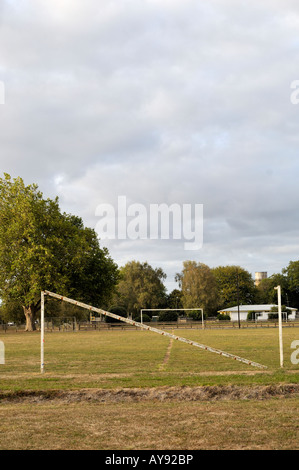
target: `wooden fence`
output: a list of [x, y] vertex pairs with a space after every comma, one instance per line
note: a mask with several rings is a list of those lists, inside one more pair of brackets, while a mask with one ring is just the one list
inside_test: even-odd
[[[134, 326], [121, 322], [115, 322], [111, 323], [103, 321], [96, 321], [92, 322], [88, 321], [78, 321], [74, 318], [70, 319], [62, 319], [56, 318], [54, 319], [45, 319], [45, 331], [50, 332], [55, 332], [104, 330], [109, 330], [113, 331], [120, 330], [139, 330], [138, 326]], [[162, 330], [203, 329], [202, 321], [190, 321], [183, 322], [157, 322], [143, 323], [146, 325]], [[274, 328], [278, 327], [278, 320], [269, 320], [265, 321], [240, 321], [240, 329], [255, 329]], [[230, 321], [208, 319], [204, 321], [204, 329], [239, 329], [239, 323]], [[0, 326], [0, 332], [21, 332], [25, 330], [25, 324], [20, 324], [22, 325], [2, 323]], [[283, 322], [283, 328], [290, 328], [299, 327], [299, 319], [291, 321]], [[37, 324], [35, 329], [40, 330], [39, 324]]]

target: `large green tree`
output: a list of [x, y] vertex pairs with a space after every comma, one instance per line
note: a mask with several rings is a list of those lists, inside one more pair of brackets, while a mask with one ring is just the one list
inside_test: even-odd
[[271, 303], [277, 304], [278, 300], [277, 296], [277, 292], [274, 288], [279, 285], [281, 286], [282, 302], [287, 303], [288, 295], [289, 291], [288, 286], [288, 281], [286, 276], [280, 273], [271, 275], [270, 277], [261, 280], [256, 288], [257, 296], [257, 303], [264, 304], [273, 304]]
[[254, 282], [250, 273], [240, 266], [230, 265], [228, 266], [220, 266], [212, 269], [212, 272], [216, 280], [219, 294], [219, 302], [220, 308], [228, 308], [238, 304], [254, 304], [256, 292]]
[[279, 285], [281, 286], [281, 300], [286, 306], [299, 308], [299, 260], [295, 261], [290, 261], [287, 267], [282, 269], [282, 273], [275, 273], [260, 282], [257, 288], [258, 298], [261, 303], [273, 303], [277, 304], [278, 301], [277, 296], [277, 292], [274, 288]]
[[299, 309], [299, 260], [294, 261], [290, 261], [287, 267], [282, 270], [283, 276], [285, 276], [287, 285], [282, 294], [284, 294], [284, 302], [291, 307], [295, 307], [295, 308]]
[[126, 310], [127, 315], [131, 315], [135, 318], [138, 317], [142, 308], [160, 308], [164, 307], [166, 300], [166, 290], [163, 282], [166, 276], [161, 268], [154, 268], [146, 262], [142, 263], [138, 261], [133, 260], [120, 269], [120, 279], [117, 286], [117, 293], [113, 302]]
[[218, 304], [218, 293], [216, 281], [210, 268], [202, 263], [188, 260], [183, 263], [183, 268], [182, 272], [176, 275], [176, 279], [179, 283], [182, 293], [182, 300], [183, 308], [202, 308], [206, 315], [211, 315], [215, 314]]
[[40, 290], [50, 290], [98, 305], [107, 302], [117, 281], [118, 271], [117, 267], [110, 257], [106, 248], [100, 248], [96, 232], [89, 228], [85, 228], [82, 221], [79, 217], [61, 212], [58, 200], [44, 199], [36, 184], [26, 186], [20, 177], [12, 179], [9, 174], [4, 174], [4, 178], [0, 178], [0, 296], [3, 303], [8, 304], [12, 302], [22, 305], [26, 320], [26, 330], [31, 330], [35, 328], [35, 320], [40, 304]]
[[183, 308], [182, 301], [182, 291], [178, 289], [173, 289], [167, 296], [167, 308], [178, 309]]

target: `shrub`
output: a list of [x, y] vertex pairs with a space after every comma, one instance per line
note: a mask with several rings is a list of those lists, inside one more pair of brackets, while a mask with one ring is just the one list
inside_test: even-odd
[[225, 320], [226, 321], [230, 320], [230, 316], [227, 314], [218, 314], [217, 317], [218, 320], [223, 321]]
[[255, 311], [248, 311], [247, 318], [248, 321], [255, 320]]
[[[145, 323], [147, 323], [151, 321], [151, 319], [147, 314], [143, 313], [142, 316], [142, 321]], [[135, 321], [140, 322], [141, 322], [141, 314], [139, 315], [135, 318], [134, 319]]]
[[[127, 317], [127, 314], [126, 309], [120, 306], [112, 306], [114, 307], [110, 307], [109, 310], [110, 312], [125, 318]], [[110, 323], [118, 323], [123, 321], [115, 319], [112, 317], [105, 316], [105, 322]]]
[[[199, 310], [196, 310], [188, 312], [188, 317], [192, 319], [193, 320], [202, 320], [202, 312]], [[203, 316], [205, 320], [207, 318], [207, 314], [204, 313]]]
[[164, 311], [166, 312], [161, 312], [159, 315], [159, 321], [165, 322], [170, 321], [177, 321], [178, 317], [178, 312], [174, 311]]

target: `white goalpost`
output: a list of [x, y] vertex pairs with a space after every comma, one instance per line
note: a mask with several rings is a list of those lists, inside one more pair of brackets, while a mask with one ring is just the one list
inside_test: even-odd
[[45, 304], [44, 299], [45, 301], [45, 294], [42, 290], [41, 295], [41, 349], [41, 373], [45, 372], [44, 371], [44, 328], [44, 313], [45, 309], [44, 308]]
[[163, 309], [141, 309], [141, 323], [143, 323], [143, 312], [150, 311], [201, 311], [202, 325], [202, 329], [204, 329], [204, 322], [203, 309], [201, 308], [185, 308], [187, 309], [179, 308], [167, 308]]
[[44, 373], [44, 325], [45, 303], [45, 296], [53, 297], [59, 300], [64, 301], [91, 311], [101, 314], [132, 325], [133, 326], [165, 336], [185, 343], [217, 354], [259, 368], [266, 369], [267, 367], [261, 364], [215, 348], [190, 340], [144, 324], [118, 315], [92, 306], [49, 291], [42, 291], [41, 294], [41, 373]]

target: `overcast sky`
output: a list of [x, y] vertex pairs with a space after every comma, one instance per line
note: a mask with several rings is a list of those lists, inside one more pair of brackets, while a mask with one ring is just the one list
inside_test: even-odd
[[107, 246], [113, 259], [120, 265], [130, 260], [148, 261], [153, 267], [162, 267], [167, 275], [167, 288], [175, 288], [174, 275], [182, 269], [182, 261], [192, 259], [213, 266], [239, 264], [254, 275], [255, 271], [279, 272], [299, 255], [299, 158], [299, 105], [291, 102], [291, 84], [299, 78], [299, 5], [297, 0], [242, 1], [232, 0], [0, 0], [0, 80], [5, 89], [5, 103], [0, 105], [0, 171], [23, 178], [27, 184], [35, 182], [46, 197], [59, 196], [61, 210], [82, 216], [85, 225], [96, 228], [99, 218], [96, 214], [97, 206], [105, 203], [117, 208], [118, 196], [125, 196], [128, 204], [140, 204], [148, 210], [151, 204], [203, 205], [203, 246], [197, 250], [185, 250], [183, 239], [103, 240], [102, 245]]

